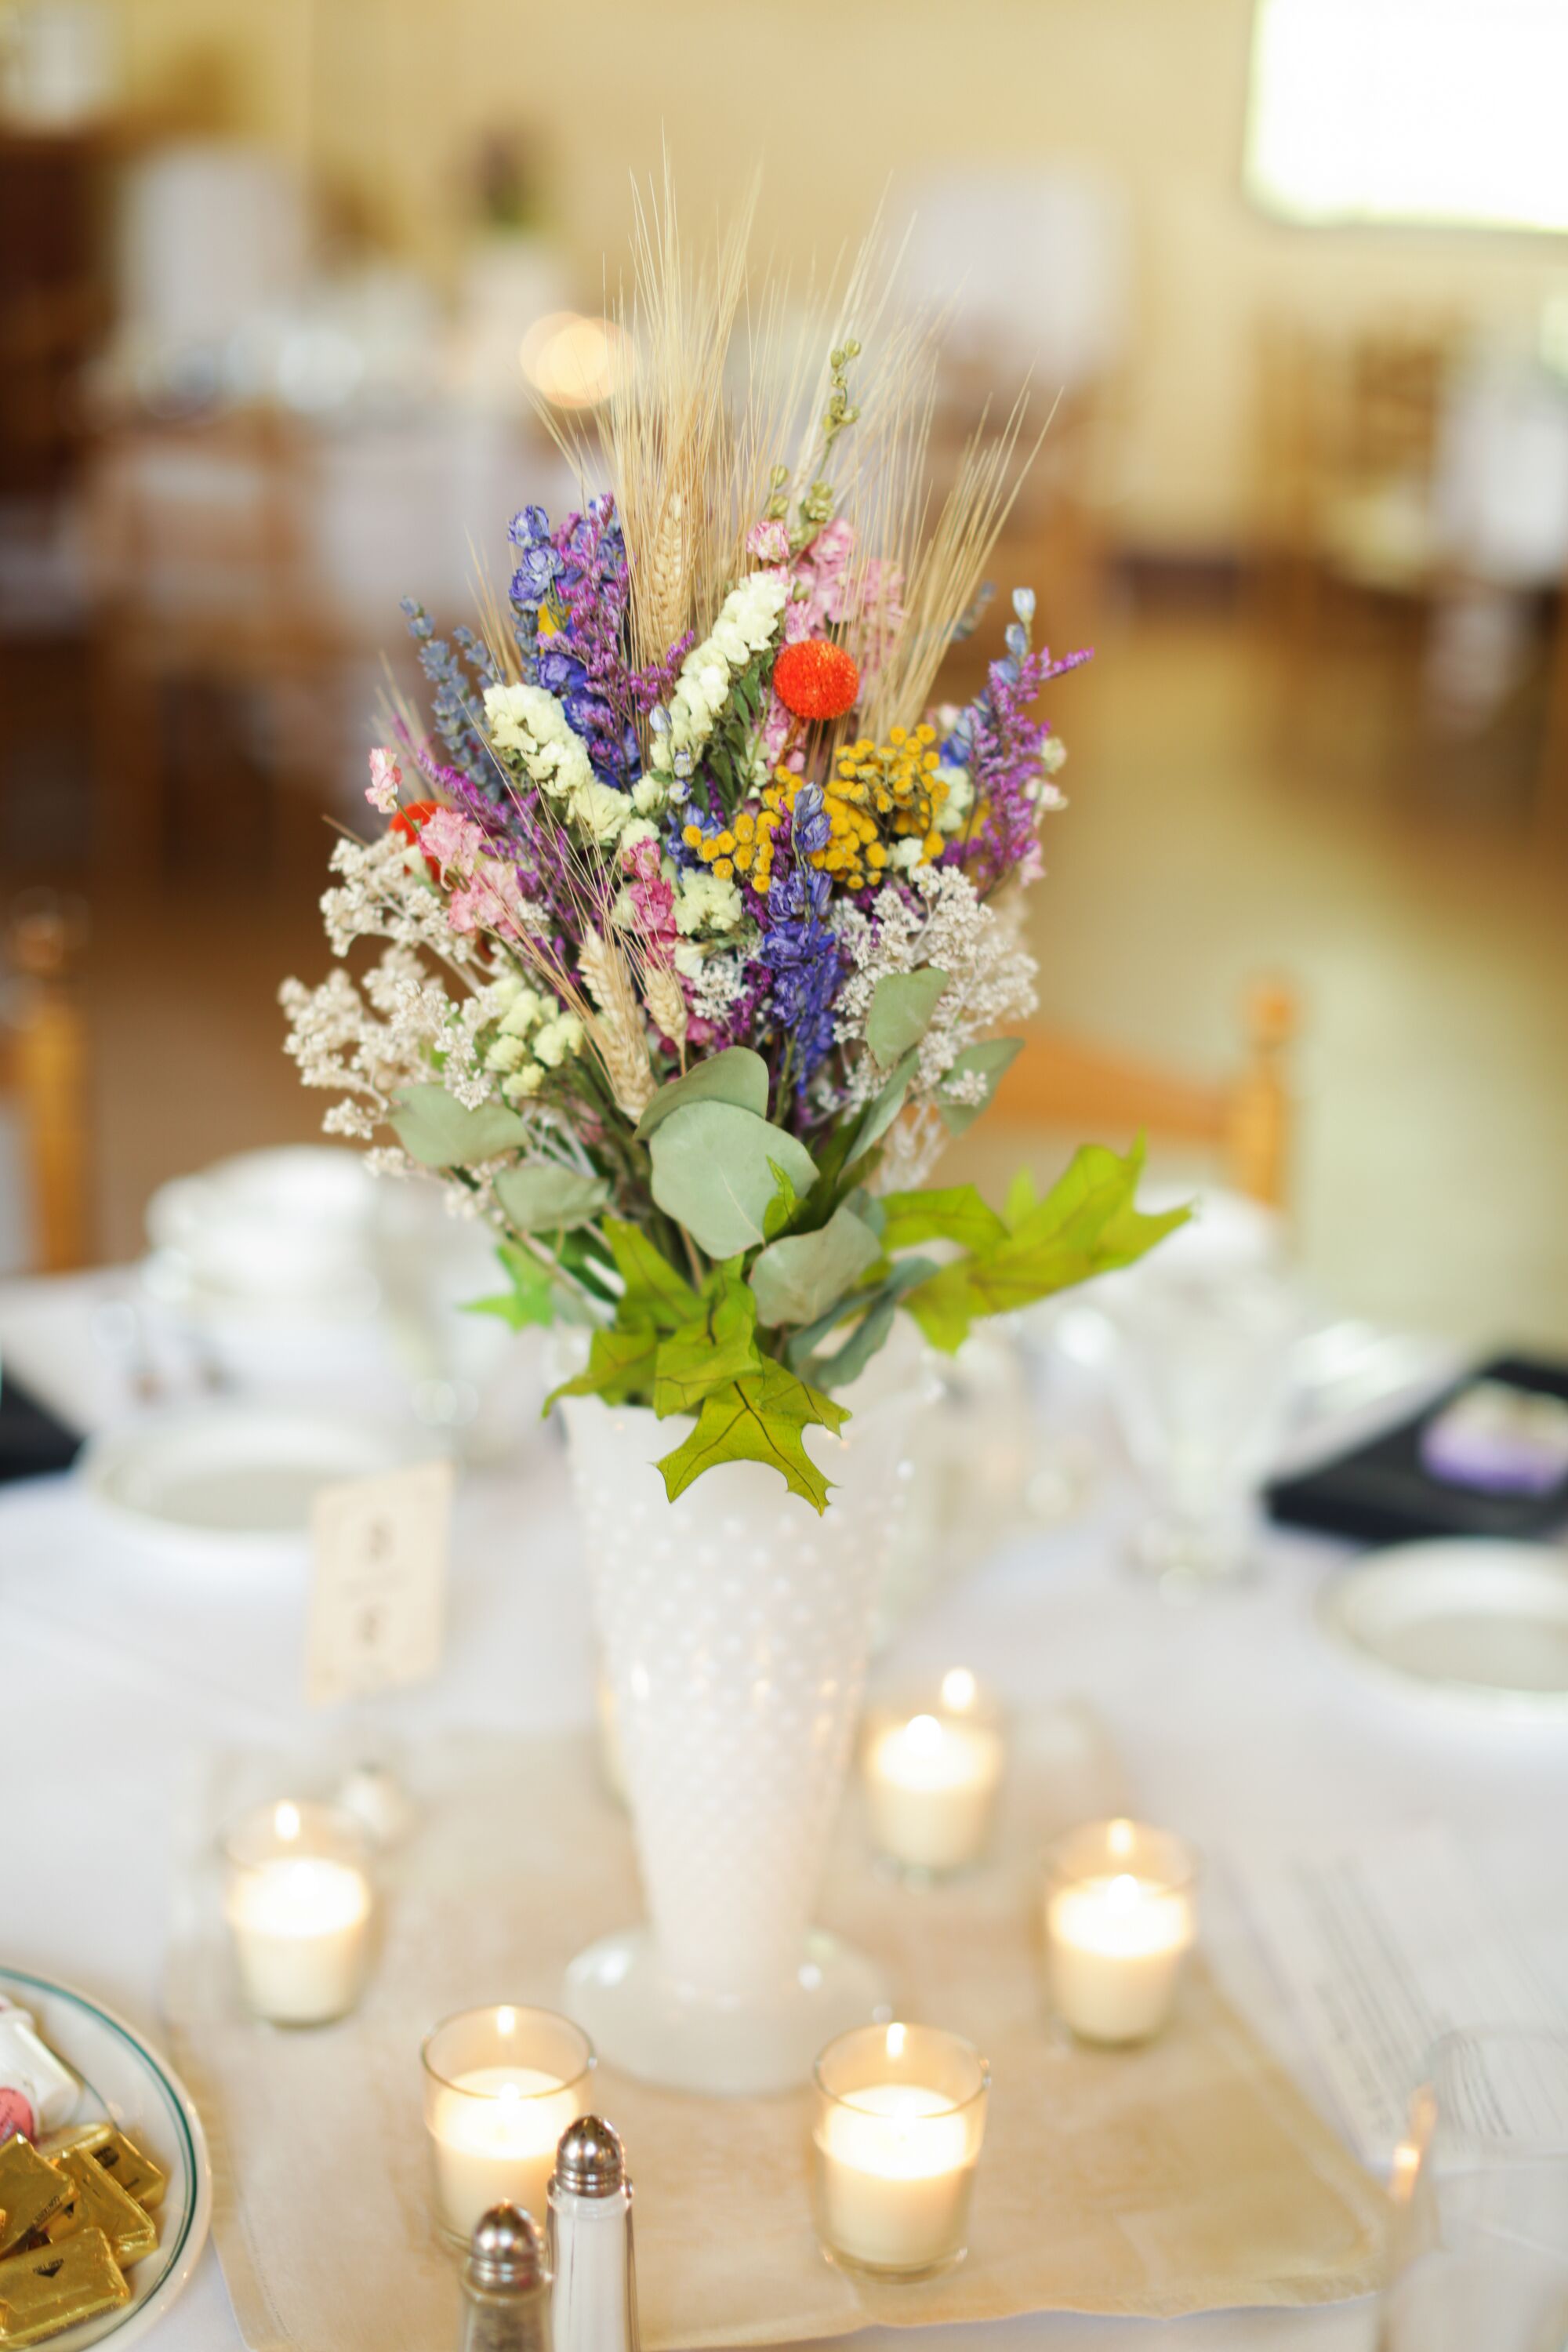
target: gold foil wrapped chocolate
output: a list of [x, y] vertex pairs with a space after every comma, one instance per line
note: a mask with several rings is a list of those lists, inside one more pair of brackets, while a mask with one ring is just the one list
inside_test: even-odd
[[156, 2222], [96, 2159], [96, 2153], [82, 2147], [63, 2151], [54, 2161], [70, 2184], [70, 2200], [46, 2226], [49, 2241], [58, 2243], [82, 2230], [98, 2230], [104, 2235], [121, 2268], [128, 2268], [155, 2250], [157, 2241]]
[[135, 2143], [110, 2123], [99, 2123], [61, 2131], [43, 2142], [43, 2152], [54, 2161], [69, 2149], [79, 2148], [89, 2151], [121, 2189], [144, 2209], [151, 2210], [162, 2202], [167, 2185], [166, 2175]]
[[106, 2313], [128, 2302], [131, 2292], [101, 2230], [81, 2229], [58, 2244], [49, 2243], [0, 2261], [0, 2347], [27, 2346], [76, 2324]]
[[69, 2180], [38, 2153], [29, 2141], [16, 2135], [0, 2144], [0, 2258], [15, 2252], [28, 2236], [44, 2229], [67, 2203], [72, 2191]]

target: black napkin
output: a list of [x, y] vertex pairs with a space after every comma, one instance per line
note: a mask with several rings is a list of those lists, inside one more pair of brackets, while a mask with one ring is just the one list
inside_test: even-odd
[[82, 1436], [61, 1422], [22, 1384], [7, 1372], [0, 1377], [0, 1483], [64, 1471], [72, 1465], [84, 1442]]

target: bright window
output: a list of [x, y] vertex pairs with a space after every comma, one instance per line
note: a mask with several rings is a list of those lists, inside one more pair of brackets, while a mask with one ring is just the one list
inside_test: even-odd
[[1568, 0], [1256, 0], [1246, 172], [1250, 195], [1269, 211], [1303, 223], [1430, 223], [1568, 231]]

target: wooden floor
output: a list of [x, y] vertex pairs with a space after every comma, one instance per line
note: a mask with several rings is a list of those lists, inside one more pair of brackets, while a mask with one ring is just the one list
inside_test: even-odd
[[[1053, 688], [1052, 713], [1071, 751], [1063, 780], [1072, 806], [1047, 828], [1048, 874], [1031, 915], [1046, 1016], [1171, 1061], [1218, 1071], [1234, 1047], [1237, 995], [1249, 972], [1281, 967], [1298, 977], [1307, 1003], [1298, 1195], [1300, 1254], [1320, 1291], [1345, 1308], [1485, 1341], [1504, 1337], [1568, 1346], [1568, 865], [1542, 856], [1503, 787], [1451, 790], [1455, 763], [1424, 754], [1393, 657], [1358, 646], [1282, 685], [1275, 660], [1242, 623], [1214, 616], [1111, 624], [1091, 667]], [[95, 1060], [98, 1243], [109, 1257], [136, 1251], [146, 1194], [161, 1180], [232, 1150], [316, 1133], [322, 1098], [302, 1094], [279, 1050], [279, 979], [325, 971], [316, 906], [329, 838], [310, 794], [279, 793], [269, 841], [237, 822], [194, 826], [182, 866], [152, 887], [89, 884], [95, 930], [89, 982]]]

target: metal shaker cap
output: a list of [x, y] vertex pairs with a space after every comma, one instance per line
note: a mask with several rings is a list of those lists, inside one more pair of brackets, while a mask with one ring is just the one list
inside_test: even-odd
[[592, 2115], [578, 2117], [568, 2128], [558, 2144], [552, 2184], [564, 2190], [592, 2199], [610, 2196], [621, 2189], [625, 2181], [624, 2153], [619, 2137], [608, 2123]]
[[528, 2213], [504, 2200], [483, 2214], [472, 2234], [465, 2273], [468, 2283], [482, 2288], [524, 2291], [539, 2287], [548, 2276], [541, 2234]]

